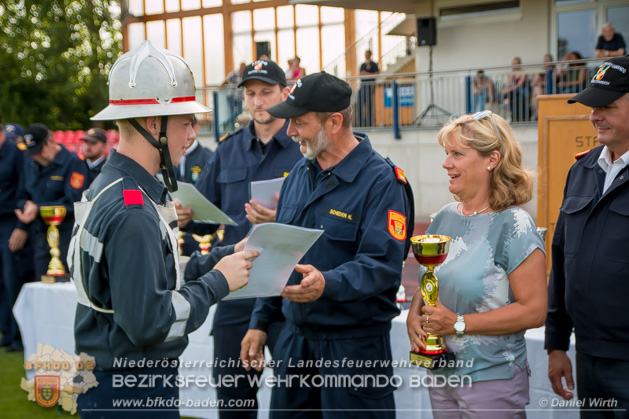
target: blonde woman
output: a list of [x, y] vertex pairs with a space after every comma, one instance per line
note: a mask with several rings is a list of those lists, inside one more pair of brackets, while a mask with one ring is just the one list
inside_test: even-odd
[[527, 329], [541, 326], [546, 318], [547, 302], [544, 245], [529, 214], [519, 207], [531, 199], [533, 183], [529, 174], [522, 166], [522, 151], [505, 119], [486, 110], [472, 115], [465, 115], [449, 122], [439, 131], [439, 143], [445, 149], [446, 157], [442, 165], [450, 179], [449, 189], [459, 201], [447, 205], [438, 212], [426, 234], [445, 234], [452, 239], [448, 259], [435, 271], [439, 279], [439, 300], [434, 307], [424, 305], [420, 290], [413, 297], [407, 321], [407, 327], [412, 349], [416, 351], [424, 347], [421, 337], [431, 333], [445, 337], [445, 344], [457, 359], [457, 367], [436, 369], [433, 374], [465, 377], [470, 386], [450, 386], [429, 388], [434, 418], [459, 418], [463, 409], [469, 418], [525, 418], [525, 405], [529, 403], [528, 366], [524, 333]]

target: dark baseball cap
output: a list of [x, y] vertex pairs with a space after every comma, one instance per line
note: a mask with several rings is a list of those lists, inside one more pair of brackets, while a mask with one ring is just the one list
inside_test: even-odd
[[25, 155], [31, 156], [41, 151], [46, 140], [49, 137], [50, 133], [47, 127], [43, 124], [39, 123], [35, 123], [27, 128], [23, 136], [24, 142], [26, 146]]
[[587, 88], [575, 96], [568, 100], [568, 104], [578, 102], [590, 107], [602, 107], [610, 104], [629, 92], [629, 56], [613, 58], [605, 61], [598, 69]]
[[91, 142], [95, 143], [100, 141], [101, 142], [105, 143], [107, 142], [107, 138], [106, 133], [103, 129], [99, 128], [90, 128], [85, 134], [82, 138], [82, 140]]
[[286, 100], [267, 109], [268, 113], [275, 117], [285, 119], [298, 117], [312, 111], [317, 112], [337, 112], [346, 109], [350, 106], [352, 90], [347, 82], [323, 71], [322, 72], [305, 76], [297, 80], [291, 89]]
[[276, 85], [287, 86], [285, 72], [274, 62], [270, 60], [258, 60], [251, 63], [245, 67], [242, 80], [238, 85], [238, 87], [242, 87], [247, 81], [255, 79], [255, 80], [259, 80], [272, 85]]
[[23, 137], [24, 133], [24, 129], [23, 128], [20, 124], [16, 123], [8, 123], [4, 125], [3, 130], [4, 132], [6, 137], [11, 140], [14, 140], [19, 137]]

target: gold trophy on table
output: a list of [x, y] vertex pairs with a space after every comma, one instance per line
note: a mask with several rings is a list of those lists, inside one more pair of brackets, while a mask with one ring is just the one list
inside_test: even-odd
[[67, 281], [67, 275], [63, 264], [59, 257], [61, 253], [59, 249], [60, 234], [57, 226], [62, 223], [66, 215], [66, 208], [63, 206], [43, 206], [39, 208], [41, 217], [47, 225], [49, 225], [47, 232], [47, 239], [50, 249], [51, 259], [46, 274], [41, 276], [41, 282], [48, 283], [63, 282]]
[[[425, 304], [434, 306], [438, 298], [439, 292], [437, 278], [434, 273], [434, 268], [443, 263], [446, 259], [448, 254], [451, 238], [444, 235], [420, 235], [411, 237], [411, 243], [413, 252], [416, 259], [419, 263], [427, 268], [420, 281], [420, 289]], [[426, 347], [418, 352], [410, 351], [410, 362], [417, 365], [430, 369], [438, 368], [441, 365], [446, 365], [448, 358], [447, 348], [442, 337], [429, 333], [427, 337], [422, 339]]]

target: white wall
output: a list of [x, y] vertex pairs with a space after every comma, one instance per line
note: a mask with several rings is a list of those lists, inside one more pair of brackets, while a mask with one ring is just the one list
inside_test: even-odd
[[[402, 131], [402, 140], [394, 140], [392, 131], [366, 131], [373, 146], [383, 157], [390, 157], [395, 164], [404, 170], [406, 177], [412, 186], [415, 200], [415, 212], [417, 221], [427, 221], [430, 213], [436, 212], [444, 205], [454, 200], [448, 189], [449, 181], [445, 170], [441, 166], [446, 154], [437, 141], [438, 130], [418, 129]], [[530, 170], [537, 172], [537, 150], [538, 134], [536, 124], [525, 127], [518, 127], [514, 129], [517, 138], [520, 142], [523, 150], [523, 164]], [[524, 207], [536, 220], [537, 198], [537, 187], [535, 184], [533, 200]], [[201, 144], [211, 149], [215, 149], [217, 144], [213, 135], [200, 135]]]
[[[433, 47], [433, 71], [467, 68], [479, 68], [510, 65], [513, 56], [521, 56], [523, 64], [541, 62], [544, 54], [550, 51], [550, 0], [521, 0], [521, 13], [516, 15], [510, 14], [501, 17], [471, 18], [466, 22], [437, 22], [437, 45]], [[425, 73], [428, 69], [428, 47], [418, 47], [417, 51], [418, 57], [416, 71]], [[431, 11], [429, 6], [418, 4], [415, 16], [424, 17], [437, 14], [439, 4], [446, 2], [444, 1], [434, 1], [436, 7]]]
[[[416, 221], [427, 221], [430, 213], [436, 212], [444, 205], [454, 200], [448, 189], [449, 181], [445, 170], [441, 166], [445, 156], [443, 149], [437, 142], [437, 136], [438, 130], [430, 130], [419, 129], [408, 131], [402, 131], [402, 140], [394, 140], [392, 132], [376, 131], [367, 133], [375, 149], [384, 157], [390, 157], [395, 164], [404, 170], [406, 178], [412, 186], [414, 194]], [[524, 166], [530, 170], [537, 172], [537, 150], [538, 134], [536, 124], [525, 127], [519, 127], [514, 129], [517, 138], [522, 145]], [[533, 200], [524, 207], [536, 220], [537, 196], [537, 187], [535, 184]]]

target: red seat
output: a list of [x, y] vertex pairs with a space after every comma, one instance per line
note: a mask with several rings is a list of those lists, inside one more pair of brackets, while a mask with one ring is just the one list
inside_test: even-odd
[[76, 144], [79, 144], [83, 141], [81, 141], [85, 134], [85, 132], [81, 130], [76, 130], [78, 131], [74, 131], [74, 136], [72, 142]]
[[66, 130], [68, 131], [65, 131], [63, 138], [60, 142], [64, 144], [68, 144], [72, 142], [72, 140], [74, 137], [74, 132], [70, 130]]
[[53, 135], [55, 140], [57, 143], [61, 143], [64, 137], [64, 131], [60, 130], [56, 130], [58, 131], [54, 131]]
[[117, 143], [119, 140], [119, 133], [117, 130], [111, 129], [106, 131], [107, 141], [107, 143]]

